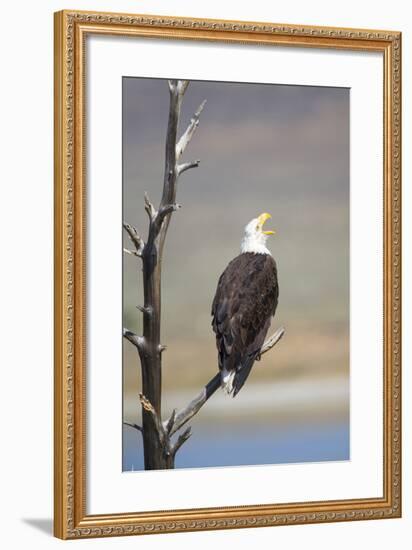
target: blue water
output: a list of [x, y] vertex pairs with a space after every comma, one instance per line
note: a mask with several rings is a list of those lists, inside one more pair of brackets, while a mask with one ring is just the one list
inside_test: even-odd
[[[288, 424], [286, 428], [269, 426], [238, 426], [234, 429], [230, 426], [217, 426], [213, 429], [194, 424], [192, 436], [177, 453], [175, 468], [194, 468], [224, 466], [294, 463], [350, 460], [349, 422], [343, 422], [294, 425]], [[125, 427], [123, 433], [123, 471], [143, 469], [142, 442], [141, 434], [132, 428]]]

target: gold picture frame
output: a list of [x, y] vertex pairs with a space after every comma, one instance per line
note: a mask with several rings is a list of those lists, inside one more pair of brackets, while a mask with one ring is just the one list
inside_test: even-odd
[[[55, 13], [55, 139], [55, 300], [54, 463], [54, 532], [57, 537], [64, 539], [267, 526], [401, 517], [401, 178], [401, 33], [392, 31], [352, 29], [235, 21], [77, 11], [68, 10]], [[384, 400], [383, 497], [364, 499], [176, 510], [99, 515], [86, 515], [85, 420], [86, 401], [85, 384], [85, 361], [86, 347], [85, 324], [85, 162], [84, 158], [85, 114], [84, 88], [85, 72], [85, 39], [88, 34], [115, 35], [169, 39], [213, 41], [381, 52], [384, 60], [383, 104], [384, 152], [384, 290], [384, 317], [383, 322], [384, 344]]]

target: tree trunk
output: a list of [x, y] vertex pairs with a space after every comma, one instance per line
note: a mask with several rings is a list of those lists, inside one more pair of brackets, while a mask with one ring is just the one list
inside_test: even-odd
[[[176, 184], [178, 173], [176, 162], [176, 144], [182, 94], [178, 82], [172, 80], [169, 85], [170, 97], [170, 104], [165, 153], [165, 167], [163, 191], [158, 213], [149, 213], [150, 219], [149, 238], [142, 255], [143, 267], [144, 300], [143, 317], [143, 336], [140, 354], [142, 377], [142, 393], [152, 405], [158, 418], [161, 418], [162, 372], [161, 317], [161, 281], [162, 253], [170, 218], [171, 212], [165, 215], [156, 224], [156, 219], [164, 208], [174, 205], [176, 196]], [[156, 421], [154, 415], [142, 406], [144, 455], [145, 470], [174, 468], [174, 458], [156, 426]]]
[[[143, 340], [140, 355], [142, 378], [142, 392], [151, 403], [160, 417], [161, 413], [161, 393], [162, 381], [160, 339], [161, 273], [161, 264], [158, 258], [157, 248], [153, 246], [153, 250], [143, 256], [144, 297], [146, 310], [143, 314]], [[163, 469], [167, 467], [165, 458], [162, 451], [162, 445], [157, 434], [153, 416], [142, 407], [144, 456], [145, 469]]]

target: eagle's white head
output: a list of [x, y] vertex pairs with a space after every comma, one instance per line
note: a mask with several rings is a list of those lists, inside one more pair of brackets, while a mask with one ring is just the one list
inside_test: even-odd
[[271, 254], [266, 246], [266, 242], [269, 235], [275, 234], [275, 232], [270, 230], [264, 232], [263, 227], [266, 221], [271, 218], [271, 215], [267, 213], [262, 213], [261, 215], [251, 221], [246, 225], [243, 239], [241, 245], [241, 253]]

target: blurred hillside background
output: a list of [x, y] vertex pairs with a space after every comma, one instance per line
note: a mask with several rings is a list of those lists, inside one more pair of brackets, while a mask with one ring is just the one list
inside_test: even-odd
[[[168, 346], [163, 356], [163, 416], [185, 405], [217, 371], [217, 358], [210, 311], [217, 281], [229, 261], [238, 254], [245, 224], [265, 210], [273, 215], [266, 228], [277, 230], [268, 243], [278, 266], [280, 301], [269, 334], [282, 325], [287, 333], [277, 346], [256, 363], [245, 387], [234, 400], [218, 391], [192, 420], [193, 435], [178, 453], [176, 467], [193, 467], [285, 463], [349, 459], [349, 89], [192, 81], [182, 102], [181, 132], [186, 128], [191, 116], [203, 99], [207, 100], [198, 129], [185, 154], [184, 160], [201, 159], [200, 166], [181, 175], [177, 201], [184, 207], [173, 215], [165, 247], [162, 282], [162, 342]], [[136, 226], [145, 237], [148, 219], [142, 205], [145, 190], [157, 206], [162, 189], [165, 138], [168, 113], [168, 89], [166, 80], [123, 78], [124, 220]], [[143, 304], [141, 266], [133, 257], [124, 254], [124, 326], [141, 333], [142, 317], [135, 304]], [[141, 388], [139, 359], [133, 346], [124, 341], [124, 420], [140, 423], [140, 408], [137, 395]], [[123, 470], [143, 469], [141, 434], [127, 426], [123, 432]]]

